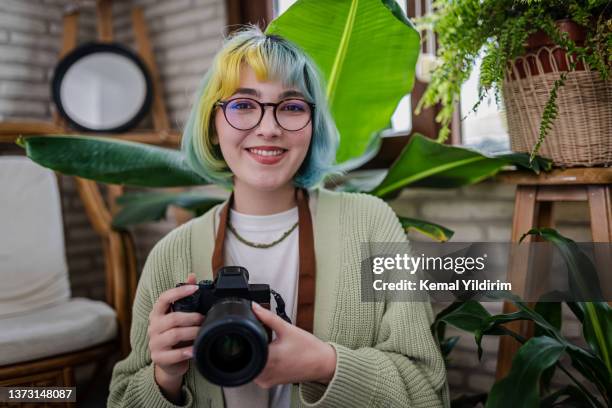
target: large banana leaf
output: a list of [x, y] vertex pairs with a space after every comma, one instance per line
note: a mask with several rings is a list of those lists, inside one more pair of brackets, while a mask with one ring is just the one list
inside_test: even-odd
[[454, 235], [454, 231], [453, 231], [438, 224], [422, 220], [406, 217], [401, 217], [400, 215], [399, 219], [404, 229], [407, 233], [412, 229], [436, 241], [441, 242], [446, 242]]
[[338, 163], [362, 156], [378, 132], [388, 126], [391, 117], [401, 98], [412, 90], [414, 81], [415, 67], [420, 45], [419, 34], [403, 14], [394, 0], [299, 0], [283, 14], [269, 24], [266, 32], [280, 35], [296, 43], [310, 55], [317, 64], [327, 80], [326, 93], [331, 110], [341, 135], [341, 140], [337, 156]]
[[[440, 144], [419, 134], [414, 134], [398, 158], [389, 169], [381, 183], [369, 192], [380, 197], [387, 197], [405, 186], [446, 188], [457, 187], [477, 183], [496, 174], [504, 167], [510, 165], [516, 165], [522, 167], [528, 167], [528, 154], [515, 154], [490, 157], [471, 149]], [[535, 169], [549, 170], [553, 166], [551, 162], [541, 158], [537, 158]], [[362, 180], [362, 185], [367, 185], [366, 181]]]
[[77, 176], [105, 183], [147, 187], [166, 187], [200, 185], [208, 184], [208, 181], [193, 172], [179, 151], [145, 144], [106, 138], [87, 136], [31, 136], [22, 138], [17, 142], [25, 148], [28, 157], [41, 165], [65, 174]]
[[117, 203], [123, 208], [114, 216], [112, 224], [114, 228], [123, 228], [140, 223], [160, 220], [165, 217], [168, 205], [174, 205], [194, 212], [198, 215], [202, 214], [215, 205], [223, 201], [223, 199], [218, 197], [212, 197], [206, 193], [198, 191], [189, 191], [185, 192], [154, 192], [128, 193], [121, 196], [117, 199]]

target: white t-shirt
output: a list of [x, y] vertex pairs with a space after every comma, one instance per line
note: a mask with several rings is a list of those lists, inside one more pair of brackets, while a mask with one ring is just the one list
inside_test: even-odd
[[[249, 273], [249, 283], [269, 284], [271, 289], [280, 294], [285, 302], [285, 310], [294, 325], [296, 317], [299, 268], [299, 227], [297, 227], [283, 241], [267, 249], [254, 248], [239, 241], [229, 229], [226, 232], [224, 251], [224, 261], [226, 266], [235, 265], [245, 267]], [[270, 243], [278, 239], [298, 221], [298, 207], [283, 212], [264, 216], [242, 214], [230, 209], [230, 222], [240, 236], [251, 242], [260, 243]], [[290, 407], [291, 391], [291, 384], [281, 385], [266, 390], [251, 382], [242, 386], [223, 389], [227, 408], [286, 408]], [[316, 198], [311, 196], [309, 202], [312, 216]], [[271, 310], [276, 312], [276, 305], [272, 297], [271, 302]], [[219, 211], [216, 215], [216, 225], [219, 225]]]

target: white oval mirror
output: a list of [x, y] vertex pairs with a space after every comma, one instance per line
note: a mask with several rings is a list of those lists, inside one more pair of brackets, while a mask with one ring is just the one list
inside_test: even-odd
[[126, 48], [117, 44], [99, 43], [89, 43], [77, 48], [60, 61], [56, 69], [52, 83], [53, 98], [62, 116], [74, 127], [80, 130], [96, 132], [123, 132], [135, 126], [150, 109], [152, 96], [150, 78], [143, 63], [136, 55]]

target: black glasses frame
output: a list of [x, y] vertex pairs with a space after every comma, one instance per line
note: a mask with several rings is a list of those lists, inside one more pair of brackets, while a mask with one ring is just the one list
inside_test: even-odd
[[[222, 108], [225, 119], [230, 126], [235, 129], [244, 131], [256, 128], [261, 122], [265, 113], [265, 107], [269, 106], [273, 107], [273, 115], [276, 122], [281, 128], [287, 131], [298, 131], [303, 129], [312, 121], [312, 117], [316, 105], [302, 99], [296, 98], [291, 98], [285, 99], [277, 103], [263, 103], [251, 98], [243, 97], [239, 97], [224, 101], [217, 101], [214, 106], [219, 106]], [[233, 125], [232, 124], [227, 117], [226, 110], [227, 105], [236, 100], [249, 100], [259, 105], [261, 109], [261, 114], [259, 119], [256, 124], [252, 127], [245, 129], [238, 128]], [[280, 124], [277, 115], [277, 107], [281, 104], [291, 100], [295, 100], [303, 102], [310, 106], [311, 110], [309, 119], [304, 126], [298, 129], [287, 129]]]

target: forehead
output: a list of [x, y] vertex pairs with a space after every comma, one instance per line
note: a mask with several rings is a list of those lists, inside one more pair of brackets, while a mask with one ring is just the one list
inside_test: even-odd
[[236, 91], [241, 91], [241, 89], [250, 89], [254, 90], [262, 96], [268, 96], [275, 97], [287, 91], [295, 91], [300, 92], [296, 86], [286, 84], [279, 79], [265, 78], [259, 78], [254, 70], [248, 65], [245, 64], [241, 66], [238, 86]]

